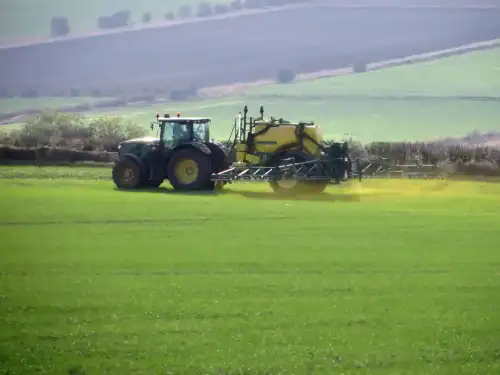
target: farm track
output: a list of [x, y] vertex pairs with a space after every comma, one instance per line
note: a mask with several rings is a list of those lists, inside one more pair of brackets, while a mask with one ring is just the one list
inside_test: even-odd
[[[314, 6], [306, 6], [228, 17], [216, 20], [205, 20], [169, 27], [144, 29], [140, 32], [117, 33], [91, 38], [0, 50], [0, 63], [4, 68], [0, 74], [1, 87], [11, 90], [36, 88], [40, 93], [57, 90], [123, 87], [184, 88], [193, 83], [200, 87], [227, 85], [241, 81], [255, 81], [274, 78], [278, 69], [284, 67], [303, 73], [342, 68], [360, 60], [369, 62], [387, 60], [500, 37], [500, 8], [465, 10], [461, 8], [438, 11], [430, 7], [407, 11], [409, 7], [382, 7], [362, 8], [315, 4]], [[396, 34], [394, 30], [405, 30]], [[273, 33], [263, 32], [272, 29]]]

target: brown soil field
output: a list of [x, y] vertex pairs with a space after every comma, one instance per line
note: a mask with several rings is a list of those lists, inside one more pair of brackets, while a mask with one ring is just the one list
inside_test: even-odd
[[179, 89], [193, 84], [200, 88], [234, 83], [274, 79], [279, 68], [288, 68], [300, 74], [346, 67], [358, 61], [373, 62], [402, 57], [500, 37], [500, 8], [483, 9], [475, 8], [339, 7], [319, 4], [309, 7], [300, 7], [176, 25], [160, 28], [147, 28], [139, 31], [111, 34], [0, 50], [0, 89], [15, 92], [36, 89], [41, 96], [50, 91], [99, 88], [104, 89], [126, 87]]

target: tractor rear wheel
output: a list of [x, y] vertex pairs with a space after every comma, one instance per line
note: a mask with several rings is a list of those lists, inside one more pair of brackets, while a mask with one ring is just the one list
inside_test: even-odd
[[134, 189], [140, 187], [141, 183], [141, 171], [140, 167], [137, 163], [130, 159], [125, 159], [117, 162], [114, 166], [112, 172], [112, 177], [115, 184], [117, 188], [122, 189]]
[[204, 190], [209, 186], [212, 169], [209, 156], [194, 148], [190, 147], [191, 148], [182, 149], [175, 153], [171, 158], [168, 167], [168, 174], [171, 185], [177, 190]]

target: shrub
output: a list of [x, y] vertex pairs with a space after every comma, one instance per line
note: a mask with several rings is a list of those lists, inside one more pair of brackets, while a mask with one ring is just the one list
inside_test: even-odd
[[367, 71], [367, 64], [363, 62], [358, 62], [353, 65], [353, 71], [356, 73], [362, 73]]
[[290, 0], [263, 0], [264, 4], [264, 5], [271, 6], [284, 6], [289, 4], [293, 2]]
[[277, 78], [277, 82], [282, 84], [287, 83], [294, 81], [296, 76], [294, 72], [288, 69], [281, 69], [278, 71]]
[[198, 92], [198, 90], [196, 86], [192, 84], [188, 88], [180, 89], [176, 89], [172, 90], [169, 94], [170, 100], [176, 101], [180, 101], [189, 100], [189, 99], [197, 96]]
[[243, 4], [242, 0], [232, 0], [229, 4], [229, 9], [232, 11], [238, 11], [242, 9], [243, 9]]
[[94, 88], [96, 89], [92, 89], [90, 93], [91, 95], [91, 97], [102, 97], [103, 95], [102, 91], [101, 90], [101, 89]]
[[125, 10], [113, 14], [110, 16], [102, 16], [98, 18], [97, 23], [97, 27], [100, 29], [112, 29], [117, 28], [126, 27], [130, 25], [131, 13], [129, 10]]
[[192, 15], [192, 8], [188, 5], [184, 5], [179, 8], [179, 12], [178, 14], [181, 19], [185, 19], [191, 17]]
[[164, 18], [167, 20], [174, 20], [175, 18], [175, 13], [171, 11], [170, 11], [168, 12], [164, 15]]
[[23, 90], [21, 93], [21, 97], [28, 98], [34, 98], [38, 96], [37, 90], [33, 89], [26, 89], [28, 90]]
[[245, 5], [242, 5], [246, 8], [260, 8], [264, 6], [264, 0], [245, 0], [243, 4]]
[[215, 4], [213, 8], [214, 13], [219, 14], [224, 14], [229, 12], [229, 7], [225, 4]]
[[95, 149], [102, 149], [106, 151], [117, 151], [117, 147], [119, 143], [128, 139], [147, 135], [147, 132], [144, 127], [128, 122], [123, 123], [122, 119], [118, 117], [104, 117], [92, 120], [88, 127], [89, 129], [89, 137], [86, 143], [87, 148], [91, 146]]
[[127, 98], [129, 103], [138, 102], [143, 102], [141, 101], [150, 102], [154, 102], [156, 98], [155, 98], [154, 94], [150, 93], [142, 93], [144, 94], [133, 95]]
[[205, 2], [203, 2], [198, 5], [197, 17], [207, 17], [212, 15], [213, 14], [213, 10], [210, 4]]
[[65, 17], [52, 17], [50, 27], [50, 35], [53, 37], [60, 37], [68, 35], [70, 32], [70, 27], [68, 19]]
[[142, 16], [141, 21], [142, 19], [142, 23], [150, 23], [152, 18], [150, 12], [145, 12]]

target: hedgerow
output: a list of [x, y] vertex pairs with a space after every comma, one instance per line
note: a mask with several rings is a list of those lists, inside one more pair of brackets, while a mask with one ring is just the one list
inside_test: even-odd
[[[30, 119], [19, 129], [8, 132], [0, 130], [0, 144], [26, 149], [62, 148], [77, 151], [87, 151], [116, 152], [118, 144], [124, 140], [148, 135], [148, 128], [117, 117], [104, 117], [88, 119], [83, 116], [55, 111], [45, 111], [37, 116]], [[396, 165], [415, 164], [436, 166], [451, 172], [492, 176], [500, 175], [500, 148], [470, 145], [456, 141], [416, 142], [373, 142], [366, 144], [349, 141], [352, 158], [377, 161], [383, 159], [385, 163]], [[54, 151], [53, 155], [69, 155], [68, 152], [60, 154]], [[476, 140], [480, 135], [475, 134], [470, 140]], [[496, 136], [496, 134], [486, 134], [485, 138]], [[222, 143], [224, 147], [228, 146], [227, 141]]]
[[127, 139], [148, 135], [147, 128], [122, 119], [118, 117], [101, 117], [93, 119], [88, 119], [81, 115], [70, 114], [56, 111], [44, 111], [30, 119], [18, 129], [0, 134], [0, 144], [31, 148], [42, 147], [67, 147], [77, 150], [115, 151], [119, 143]]

